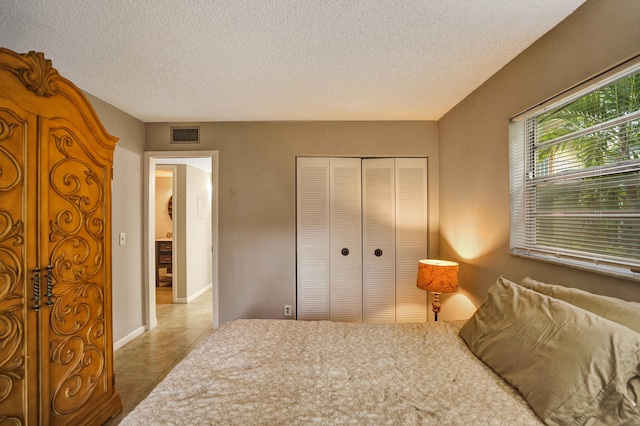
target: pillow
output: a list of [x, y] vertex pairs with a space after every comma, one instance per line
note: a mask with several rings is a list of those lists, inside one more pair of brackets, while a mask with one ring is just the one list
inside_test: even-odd
[[487, 297], [471, 318], [464, 324], [459, 333], [473, 353], [503, 378], [520, 391], [537, 414], [549, 425], [593, 425], [640, 424], [640, 334], [626, 327], [564, 302], [522, 287], [501, 277], [489, 290]]
[[524, 287], [557, 299], [559, 299], [603, 317], [628, 327], [640, 333], [640, 306], [634, 304], [617, 298], [597, 295], [578, 289], [543, 283], [528, 277], [522, 280], [521, 285]]

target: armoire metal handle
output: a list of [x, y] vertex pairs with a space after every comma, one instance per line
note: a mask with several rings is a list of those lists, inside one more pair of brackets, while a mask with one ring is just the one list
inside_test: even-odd
[[34, 288], [34, 299], [33, 297], [34, 302], [33, 309], [35, 310], [39, 310], [41, 306], [40, 305], [40, 271], [41, 271], [39, 267], [35, 267], [32, 271], [33, 273], [33, 279], [32, 277]]
[[374, 253], [376, 257], [381, 257], [383, 253], [383, 251], [379, 248], [375, 250]]
[[344, 248], [341, 250], [341, 254], [344, 256], [345, 256], [349, 255], [349, 251], [350, 252], [348, 248]]
[[53, 268], [50, 264], [46, 267], [47, 273], [47, 300], [46, 304], [49, 306], [53, 305], [52, 296], [52, 272]]

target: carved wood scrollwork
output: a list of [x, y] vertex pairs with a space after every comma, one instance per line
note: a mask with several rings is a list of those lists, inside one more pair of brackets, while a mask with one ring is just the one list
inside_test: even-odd
[[[0, 258], [0, 291], [0, 304], [4, 305], [3, 310], [0, 314], [0, 367], [0, 402], [6, 400], [12, 392], [14, 382], [24, 379], [24, 354], [20, 351], [24, 336], [24, 331], [20, 310], [23, 304], [16, 297], [16, 285], [18, 281], [19, 265], [9, 265]], [[0, 257], [4, 257], [9, 253], [5, 250], [0, 250]]]
[[[20, 161], [16, 156], [20, 151], [21, 144], [15, 131], [21, 126], [18, 122], [10, 122], [12, 114], [2, 108], [0, 119], [0, 403], [6, 400], [13, 394], [15, 383], [24, 379], [25, 355], [22, 350], [25, 334], [23, 312], [24, 307], [22, 282], [25, 278], [23, 274], [24, 224], [20, 219], [21, 205], [21, 191], [23, 180], [23, 174]], [[2, 420], [2, 424], [21, 424], [21, 420], [13, 416]]]
[[[108, 170], [98, 164], [84, 148], [79, 138], [68, 129], [58, 127], [51, 135], [56, 151], [49, 178], [52, 191], [50, 195], [51, 215], [49, 240], [52, 244], [50, 258], [53, 280], [53, 302], [50, 315], [51, 338], [50, 345], [52, 375], [55, 379], [52, 402], [54, 412], [61, 414], [71, 413], [88, 400], [97, 386], [104, 380], [106, 363], [104, 335], [105, 317], [103, 309], [104, 288], [100, 283], [104, 282], [104, 194]], [[96, 170], [103, 171], [102, 175], [97, 175]]]
[[[19, 161], [9, 150], [2, 145], [0, 145], [0, 191], [8, 191], [17, 185], [22, 179], [22, 173]], [[15, 123], [10, 123], [0, 117], [0, 142], [8, 140], [13, 134], [18, 125]]]
[[4, 426], [22, 426], [23, 424], [20, 418], [13, 416], [0, 416], [0, 424]]
[[43, 52], [30, 51], [28, 54], [21, 55], [27, 67], [19, 69], [17, 75], [22, 84], [37, 95], [46, 97], [54, 95], [58, 93], [58, 87], [55, 80], [59, 76], [58, 71], [53, 68], [51, 60], [45, 59]]
[[[106, 235], [110, 213], [110, 178], [113, 174], [113, 151], [117, 138], [109, 135], [86, 97], [74, 84], [59, 75], [42, 53], [32, 52], [22, 55], [0, 46], [0, 226], [0, 425], [100, 423], [121, 409], [121, 400], [114, 388], [112, 363], [110, 325], [111, 306], [106, 301], [110, 287], [110, 235]], [[37, 302], [36, 280], [33, 270], [41, 271], [41, 303]]]
[[51, 362], [64, 367], [65, 373], [60, 384], [56, 388], [52, 399], [55, 412], [59, 414], [68, 414], [73, 412], [87, 400], [102, 377], [105, 363], [104, 354], [98, 346], [86, 345], [81, 336], [69, 336], [66, 340], [52, 342], [53, 353]]
[[14, 131], [18, 126], [17, 124], [13, 123], [8, 123], [6, 120], [0, 119], [0, 140], [4, 140], [9, 138], [13, 133]]

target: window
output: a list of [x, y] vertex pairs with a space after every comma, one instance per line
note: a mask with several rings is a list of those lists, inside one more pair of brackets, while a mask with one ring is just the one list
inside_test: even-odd
[[571, 95], [547, 104], [513, 119], [509, 131], [510, 147], [511, 253], [640, 280], [640, 65], [624, 71], [603, 79], [596, 85], [577, 90]]

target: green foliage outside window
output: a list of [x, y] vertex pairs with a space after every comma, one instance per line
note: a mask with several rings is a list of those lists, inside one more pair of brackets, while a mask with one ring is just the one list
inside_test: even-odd
[[640, 259], [640, 248], [632, 240], [640, 237], [640, 71], [596, 90], [560, 107], [529, 119], [530, 148], [534, 159], [529, 172], [534, 182], [534, 209], [536, 244], [579, 252], [585, 250], [591, 253], [636, 260]]

